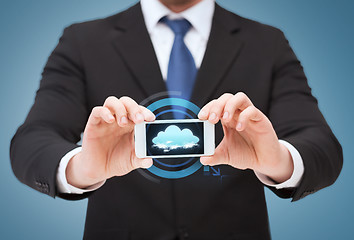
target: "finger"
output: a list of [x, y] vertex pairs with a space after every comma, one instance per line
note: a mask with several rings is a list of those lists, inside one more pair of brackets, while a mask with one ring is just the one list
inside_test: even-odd
[[207, 165], [212, 166], [223, 164], [228, 164], [228, 160], [225, 155], [225, 152], [221, 146], [219, 145], [215, 150], [215, 151], [214, 155], [210, 156], [206, 156], [200, 157], [200, 161], [203, 165]]
[[127, 112], [125, 107], [122, 102], [118, 100], [119, 99], [113, 96], [112, 96], [110, 97], [109, 97], [105, 100], [104, 107], [108, 108], [111, 112], [115, 114], [117, 122], [118, 125], [122, 127], [126, 126], [128, 123]]
[[211, 107], [210, 110], [208, 119], [211, 123], [216, 124], [222, 116], [222, 114], [224, 110], [225, 105], [229, 99], [233, 97], [234, 95], [229, 93], [225, 93], [217, 99]]
[[153, 121], [155, 120], [155, 116], [150, 110], [143, 106], [140, 106], [142, 114], [144, 115], [144, 120], [147, 121]]
[[132, 160], [132, 163], [133, 169], [144, 168], [146, 169], [151, 167], [153, 165], [153, 161], [152, 158], [141, 158], [143, 159], [136, 157], [135, 156]]
[[265, 116], [262, 112], [255, 107], [254, 106], [250, 106], [248, 107], [240, 113], [237, 123], [236, 128], [237, 131], [242, 131], [246, 129], [248, 125], [252, 122], [257, 122], [262, 121], [262, 120]]
[[209, 117], [209, 113], [212, 106], [216, 101], [215, 99], [211, 101], [204, 106], [200, 111], [198, 115], [198, 118], [201, 120], [207, 120]]
[[103, 121], [110, 124], [111, 123], [113, 123], [115, 119], [113, 115], [109, 109], [105, 107], [94, 107], [90, 115], [88, 122], [90, 124], [96, 125], [102, 122]]
[[128, 114], [128, 118], [136, 124], [137, 124], [144, 121], [144, 116], [139, 105], [132, 99], [129, 97], [123, 96], [125, 97], [121, 97], [120, 100], [123, 104], [125, 107]]
[[248, 107], [251, 106], [253, 106], [253, 104], [249, 98], [248, 99], [247, 95], [241, 92], [236, 93], [233, 97], [229, 99], [224, 108], [223, 119], [223, 120], [227, 122], [233, 119], [234, 115], [238, 113], [237, 109], [242, 111]]

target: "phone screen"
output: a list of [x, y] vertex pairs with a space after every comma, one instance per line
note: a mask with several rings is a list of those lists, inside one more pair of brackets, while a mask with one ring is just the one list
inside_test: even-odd
[[193, 123], [152, 123], [146, 124], [146, 156], [171, 155], [199, 154], [204, 154], [204, 129], [203, 122], [197, 122]]

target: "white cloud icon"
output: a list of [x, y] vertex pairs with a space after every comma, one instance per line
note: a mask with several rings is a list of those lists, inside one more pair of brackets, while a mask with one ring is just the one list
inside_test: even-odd
[[190, 129], [186, 128], [182, 130], [177, 126], [175, 125], [169, 125], [165, 130], [158, 133], [156, 137], [152, 139], [153, 144], [154, 143], [153, 147], [156, 147], [162, 149], [166, 152], [180, 148], [186, 149], [191, 148], [198, 146], [199, 138], [193, 135], [192, 131]]

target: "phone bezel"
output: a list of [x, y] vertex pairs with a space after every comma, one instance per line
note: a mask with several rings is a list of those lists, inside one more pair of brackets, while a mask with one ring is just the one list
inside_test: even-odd
[[[143, 122], [135, 125], [134, 133], [135, 141], [135, 153], [138, 158], [171, 158], [188, 157], [192, 157], [209, 156], [214, 154], [215, 150], [215, 125], [205, 120], [204, 121], [197, 119], [178, 119], [176, 120], [156, 120], [152, 122]], [[204, 154], [193, 154], [171, 155], [160, 155], [150, 156], [146, 155], [146, 124], [158, 124], [181, 123], [193, 123], [196, 122], [203, 122], [204, 142]]]

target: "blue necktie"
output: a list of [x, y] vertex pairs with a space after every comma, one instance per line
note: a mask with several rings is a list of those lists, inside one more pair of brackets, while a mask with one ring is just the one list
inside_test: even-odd
[[[181, 92], [180, 98], [184, 99], [189, 100], [191, 96], [197, 72], [197, 69], [193, 57], [187, 47], [183, 40], [185, 35], [190, 29], [191, 25], [186, 19], [170, 20], [165, 17], [160, 20], [172, 29], [171, 30], [175, 33], [175, 37], [169, 60], [167, 78], [166, 84], [168, 92]], [[174, 111], [174, 117], [178, 119], [185, 118], [185, 114]], [[179, 108], [172, 106], [172, 110], [173, 109], [177, 110]]]

